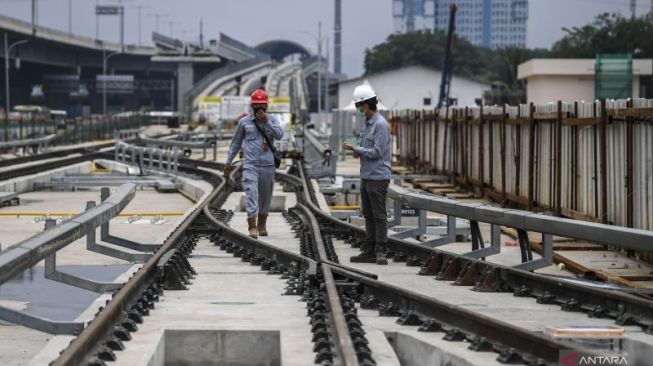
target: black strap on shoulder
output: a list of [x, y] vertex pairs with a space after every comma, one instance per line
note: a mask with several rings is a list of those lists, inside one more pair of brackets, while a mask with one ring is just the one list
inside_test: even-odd
[[269, 147], [273, 153], [274, 155], [276, 152], [274, 146], [270, 141], [267, 135], [264, 131], [254, 119], [254, 124], [259, 132], [261, 133]]

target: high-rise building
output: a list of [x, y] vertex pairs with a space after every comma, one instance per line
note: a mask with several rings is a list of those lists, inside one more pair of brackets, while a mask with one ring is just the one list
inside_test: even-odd
[[467, 39], [474, 45], [495, 48], [500, 48], [512, 46], [521, 47], [526, 47], [526, 37], [528, 13], [528, 0], [393, 0], [393, 12], [395, 32], [400, 33], [429, 29], [436, 29], [446, 31], [448, 26], [450, 5], [453, 1], [457, 5], [456, 24], [456, 34]]

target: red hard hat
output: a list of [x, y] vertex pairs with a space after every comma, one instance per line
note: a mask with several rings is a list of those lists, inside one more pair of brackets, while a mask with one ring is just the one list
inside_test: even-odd
[[250, 100], [250, 104], [268, 104], [269, 102], [268, 96], [264, 89], [256, 89], [252, 94]]

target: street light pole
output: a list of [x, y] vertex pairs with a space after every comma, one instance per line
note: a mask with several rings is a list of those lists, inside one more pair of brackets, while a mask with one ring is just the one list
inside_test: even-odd
[[321, 85], [322, 73], [322, 45], [321, 24], [321, 20], [318, 24], [318, 81], [318, 106], [317, 110], [320, 114], [322, 111], [322, 89]]
[[108, 55], [104, 56], [106, 54], [106, 50], [103, 49], [103, 114], [105, 117], [107, 114], [107, 87], [108, 79], [106, 74], [107, 64], [108, 60], [113, 56], [120, 54], [120, 52], [115, 52], [111, 53]]
[[[317, 42], [318, 62], [318, 110], [319, 114], [322, 110], [322, 75], [323, 71], [322, 54], [322, 44], [325, 38], [336, 32], [329, 32], [325, 34], [322, 34], [321, 29], [321, 22], [318, 22], [318, 36], [316, 37], [314, 33], [304, 31], [300, 31], [300, 33], [306, 34], [312, 37]], [[327, 72], [328, 70], [328, 61], [327, 63]]]
[[23, 44], [28, 42], [28, 40], [23, 40], [15, 42], [9, 46], [8, 33], [4, 31], [4, 52], [5, 74], [5, 103], [6, 107], [5, 114], [5, 141], [9, 140], [8, 139], [8, 127], [9, 121], [8, 121], [10, 109], [10, 87], [9, 70], [10, 66], [9, 57], [12, 48], [18, 45]]
[[68, 0], [68, 33], [71, 34], [72, 34], [72, 0]]

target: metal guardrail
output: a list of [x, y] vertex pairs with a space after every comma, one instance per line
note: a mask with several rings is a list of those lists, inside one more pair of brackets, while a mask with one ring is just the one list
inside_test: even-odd
[[140, 141], [148, 146], [163, 148], [168, 147], [176, 147], [186, 151], [194, 149], [203, 149], [203, 159], [206, 159], [207, 155], [207, 148], [212, 148], [213, 160], [217, 161], [217, 145], [218, 135], [215, 133], [187, 134], [179, 134], [173, 139], [162, 139], [149, 137], [141, 133], [139, 136]]
[[4, 141], [0, 142], [0, 150], [11, 148], [13, 152], [22, 147], [26, 150], [30, 147], [35, 147], [39, 150], [47, 150], [50, 144], [55, 140], [56, 136], [54, 133], [49, 135], [37, 138], [20, 140], [8, 141]]
[[142, 147], [128, 144], [120, 140], [116, 140], [115, 145], [114, 157], [116, 161], [125, 163], [137, 166], [141, 169], [145, 168], [163, 170], [175, 174], [178, 172], [178, 160], [182, 154], [177, 146], [170, 150], [147, 147]]
[[132, 140], [136, 138], [140, 138], [142, 129], [121, 129], [115, 131], [114, 138], [117, 140]]
[[[416, 229], [400, 233], [402, 237], [422, 235], [425, 231], [426, 211], [435, 212], [448, 216], [448, 229], [445, 237], [432, 240], [422, 243], [434, 247], [444, 245], [455, 241], [455, 218], [468, 219], [472, 230], [472, 251], [463, 255], [472, 258], [480, 258], [500, 253], [500, 226], [512, 227], [518, 231], [523, 253], [530, 248], [527, 232], [537, 232], [542, 234], [542, 259], [533, 260], [529, 252], [526, 258], [522, 254], [522, 263], [514, 267], [527, 270], [533, 270], [553, 264], [553, 249], [552, 240], [554, 235], [593, 242], [627, 249], [644, 250], [653, 250], [653, 232], [649, 231], [576, 220], [513, 209], [507, 209], [479, 203], [465, 203], [415, 191], [391, 183], [388, 195], [394, 202], [395, 224], [401, 220], [401, 203], [405, 204], [418, 210], [420, 226]], [[478, 226], [479, 222], [488, 223], [492, 226], [490, 248], [484, 248], [484, 242]]]
[[[96, 229], [100, 226], [103, 239], [107, 237], [116, 238], [109, 235], [108, 228], [109, 221], [117, 216], [129, 203], [135, 197], [136, 185], [132, 184], [125, 184], [117, 188], [111, 196], [108, 188], [102, 188], [101, 203], [97, 206], [94, 200], [88, 202], [86, 211], [58, 225], [54, 220], [46, 220], [45, 231], [15, 245], [0, 253], [0, 284], [6, 282], [14, 276], [34, 266], [45, 258], [45, 278], [61, 282], [88, 290], [102, 293], [115, 291], [123, 285], [119, 283], [102, 283], [56, 270], [56, 253], [78, 239], [87, 236], [87, 249], [95, 252], [133, 262], [146, 261], [152, 253], [129, 253], [121, 250], [96, 243]], [[83, 323], [54, 321], [0, 306], [0, 319], [52, 334], [78, 334], [83, 328]], [[114, 240], [110, 243], [120, 246], [130, 247]], [[147, 246], [143, 251], [153, 250], [154, 246]]]

